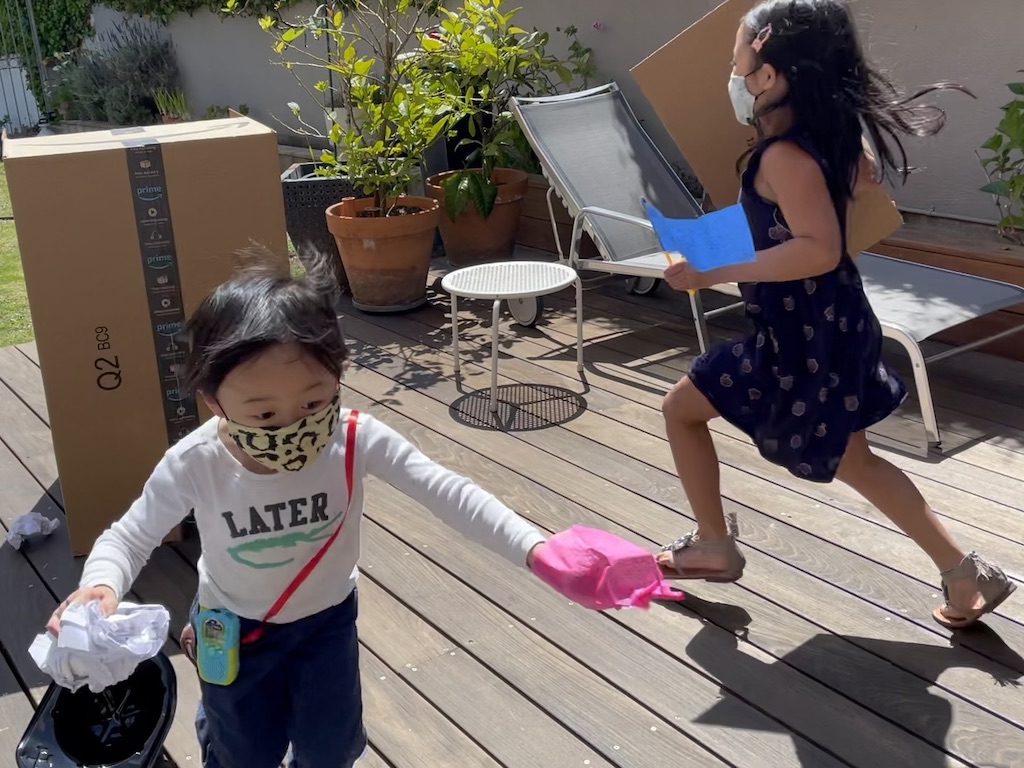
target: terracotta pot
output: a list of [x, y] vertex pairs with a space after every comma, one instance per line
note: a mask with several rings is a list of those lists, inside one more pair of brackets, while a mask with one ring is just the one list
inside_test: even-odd
[[382, 217], [359, 216], [359, 213], [373, 207], [373, 198], [347, 198], [326, 209], [327, 226], [335, 240], [349, 281], [354, 307], [367, 312], [394, 312], [412, 309], [425, 303], [427, 280], [432, 254], [434, 234], [440, 214], [439, 203], [431, 198], [400, 196], [390, 204], [418, 209], [415, 213]]
[[523, 198], [527, 193], [529, 178], [525, 172], [500, 167], [492, 172], [492, 181], [498, 185], [498, 197], [490, 216], [483, 218], [471, 201], [454, 222], [443, 207], [445, 192], [442, 182], [456, 172], [437, 174], [428, 178], [426, 183], [428, 194], [442, 204], [439, 226], [448, 261], [454, 266], [459, 267], [488, 262], [512, 259], [516, 242]]
[[161, 115], [161, 124], [175, 124], [183, 121], [182, 120], [181, 117], [176, 115]]

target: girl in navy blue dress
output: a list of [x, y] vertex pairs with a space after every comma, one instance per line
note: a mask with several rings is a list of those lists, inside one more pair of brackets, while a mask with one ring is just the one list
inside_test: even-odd
[[935, 620], [948, 627], [965, 627], [996, 608], [1015, 588], [1001, 570], [957, 546], [907, 475], [870, 451], [864, 430], [890, 416], [907, 395], [904, 383], [881, 359], [882, 334], [845, 243], [844, 223], [857, 173], [874, 171], [864, 151], [864, 131], [872, 139], [880, 168], [907, 173], [899, 134], [930, 135], [941, 129], [945, 116], [941, 109], [913, 105], [915, 98], [901, 99], [891, 84], [866, 63], [846, 3], [839, 0], [767, 0], [746, 14], [737, 33], [729, 91], [739, 121], [756, 125], [761, 140], [745, 160], [741, 198], [758, 252], [755, 262], [699, 273], [684, 261], [666, 269], [666, 280], [675, 290], [695, 290], [723, 283], [739, 283], [752, 334], [713, 349], [695, 361], [690, 372], [665, 398], [664, 415], [675, 464], [699, 528], [667, 546], [658, 559], [667, 577], [727, 582], [741, 578], [746, 561], [736, 545], [736, 524], [726, 521], [721, 500], [718, 461], [707, 423], [721, 416], [748, 434], [764, 457], [804, 479], [824, 483], [840, 478], [877, 507], [930, 555], [941, 575], [945, 603], [934, 611]]

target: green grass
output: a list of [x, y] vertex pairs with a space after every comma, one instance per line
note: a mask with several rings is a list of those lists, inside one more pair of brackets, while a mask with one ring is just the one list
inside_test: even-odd
[[31, 321], [14, 222], [11, 218], [12, 213], [5, 171], [0, 170], [0, 221], [0, 348], [29, 341], [34, 337]]

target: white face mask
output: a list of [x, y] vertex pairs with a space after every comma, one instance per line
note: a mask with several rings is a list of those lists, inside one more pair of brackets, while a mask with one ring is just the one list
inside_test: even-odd
[[747, 89], [746, 78], [735, 74], [731, 74], [728, 85], [729, 94], [734, 110], [736, 118], [742, 125], [750, 125], [754, 123], [755, 105], [756, 97]]

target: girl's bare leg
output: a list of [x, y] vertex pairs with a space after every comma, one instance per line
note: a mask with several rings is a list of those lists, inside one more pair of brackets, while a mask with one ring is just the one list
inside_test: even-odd
[[688, 377], [683, 377], [663, 399], [663, 412], [667, 434], [676, 470], [697, 523], [701, 539], [707, 541], [720, 540], [728, 536], [721, 496], [719, 462], [707, 422], [720, 416], [702, 393], [692, 383]]
[[731, 530], [725, 518], [720, 489], [720, 476], [718, 459], [708, 426], [710, 420], [718, 417], [717, 412], [688, 378], [684, 378], [666, 396], [663, 407], [667, 433], [676, 468], [698, 526], [698, 531], [679, 538], [658, 555], [658, 561], [666, 577], [680, 579], [704, 579], [709, 581], [732, 582], [742, 577], [746, 560], [734, 541], [735, 529]]
[[864, 432], [851, 435], [846, 453], [837, 473], [837, 478], [850, 486], [878, 509], [921, 547], [933, 561], [941, 573], [956, 567], [966, 555], [955, 543], [918, 489], [904, 472], [886, 460], [875, 455], [870, 448]]
[[[955, 620], [968, 613], [982, 608], [989, 596], [981, 593], [978, 580], [971, 578], [946, 578], [965, 561], [965, 553], [954, 541], [921, 493], [903, 471], [871, 451], [864, 433], [857, 433], [852, 436], [837, 475], [838, 479], [849, 485], [875, 506], [913, 540], [933, 561], [940, 572], [949, 592], [949, 602], [962, 610], [956, 610], [947, 605], [939, 609], [943, 617]], [[998, 594], [998, 587], [992, 587], [993, 594]], [[998, 578], [1006, 579], [1000, 572]]]

